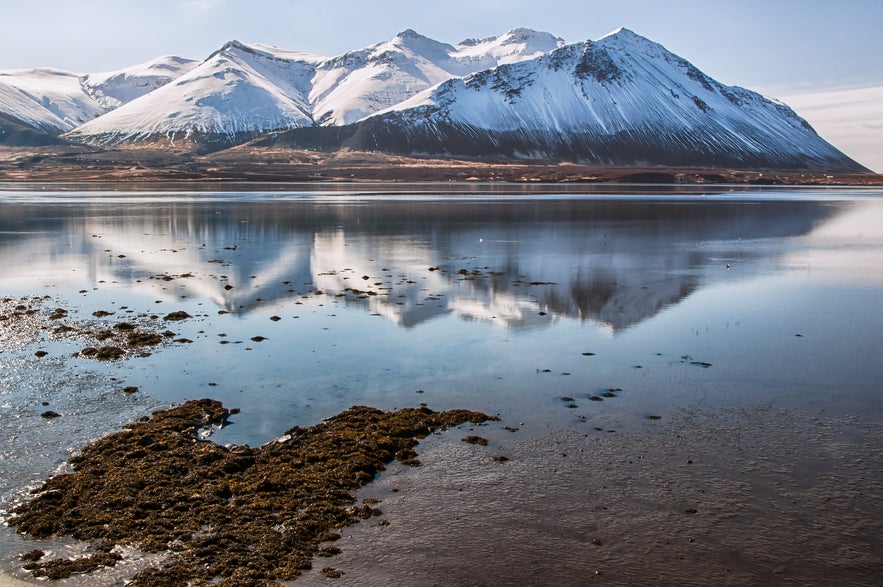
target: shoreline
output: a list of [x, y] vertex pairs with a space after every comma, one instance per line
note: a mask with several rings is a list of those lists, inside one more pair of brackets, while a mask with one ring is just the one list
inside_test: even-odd
[[741, 169], [704, 167], [614, 166], [557, 161], [454, 159], [392, 155], [372, 152], [342, 152], [328, 153], [282, 149], [236, 148], [230, 152], [200, 153], [143, 148], [97, 151], [83, 147], [64, 147], [0, 148], [0, 181], [13, 182], [51, 181], [56, 182], [170, 181], [187, 182], [306, 182], [320, 184], [363, 182], [416, 183], [461, 182], [478, 185], [509, 183], [528, 185], [539, 183], [568, 185], [625, 184], [666, 185], [843, 186], [883, 186], [883, 174], [865, 173], [833, 173], [822, 169], [812, 170]]

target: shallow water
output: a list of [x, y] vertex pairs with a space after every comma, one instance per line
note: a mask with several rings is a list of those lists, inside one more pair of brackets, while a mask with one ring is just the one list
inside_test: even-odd
[[[0, 497], [4, 508], [63, 463], [71, 450], [155, 408], [199, 397], [213, 397], [242, 410], [230, 427], [213, 432], [216, 442], [260, 445], [295, 425], [309, 425], [357, 403], [388, 409], [426, 403], [434, 409], [467, 408], [499, 413], [504, 423], [520, 429], [507, 449], [521, 472], [556, 437], [577, 438], [598, 428], [640, 443], [686, 414], [759, 409], [785, 412], [792, 424], [816, 416], [838, 423], [837, 438], [866, 452], [880, 449], [878, 436], [857, 433], [874, 427], [883, 412], [883, 367], [876, 356], [883, 338], [883, 191], [871, 189], [753, 189], [694, 187], [651, 195], [652, 188], [602, 187], [580, 195], [578, 188], [501, 186], [274, 186], [243, 192], [226, 186], [143, 186], [127, 191], [32, 185], [0, 188], [0, 297], [49, 296], [43, 305], [68, 309], [71, 319], [104, 323], [183, 310], [195, 317], [168, 327], [193, 343], [171, 345], [148, 356], [107, 364], [70, 356], [82, 342], [0, 329], [0, 464]], [[585, 483], [596, 463], [549, 487], [552, 503]], [[27, 549], [6, 529], [0, 537], [4, 569], [15, 568], [14, 553]], [[586, 540], [554, 525], [544, 531], [560, 549]], [[587, 570], [578, 565], [554, 582], [566, 584]], [[39, 417], [48, 408], [63, 415], [51, 421]], [[618, 389], [601, 403], [587, 397]], [[482, 469], [467, 469], [480, 487]], [[360, 575], [365, 581], [383, 584], [383, 577]], [[115, 313], [105, 318], [91, 317], [96, 309]], [[139, 386], [139, 393], [123, 394], [124, 386]], [[628, 450], [613, 442], [610, 454]]]

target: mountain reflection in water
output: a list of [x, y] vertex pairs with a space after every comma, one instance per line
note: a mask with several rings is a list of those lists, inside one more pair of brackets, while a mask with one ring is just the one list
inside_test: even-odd
[[769, 251], [759, 249], [764, 239], [801, 236], [841, 211], [842, 204], [812, 201], [759, 201], [744, 202], [688, 200], [530, 199], [462, 200], [288, 200], [155, 201], [142, 203], [17, 203], [0, 206], [0, 250], [6, 286], [28, 293], [50, 284], [59, 287], [93, 287], [98, 283], [125, 283], [133, 290], [171, 302], [182, 298], [209, 300], [219, 309], [244, 314], [259, 308], [334, 302], [363, 307], [404, 327], [413, 327], [442, 314], [452, 313], [469, 320], [489, 320], [512, 329], [537, 325], [562, 317], [596, 321], [614, 333], [645, 320], [733, 271], [747, 276], [746, 268], [770, 262]]

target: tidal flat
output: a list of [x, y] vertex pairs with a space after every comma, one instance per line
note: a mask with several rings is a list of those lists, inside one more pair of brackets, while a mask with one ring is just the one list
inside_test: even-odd
[[[883, 341], [883, 203], [879, 188], [775, 188], [606, 186], [585, 194], [573, 187], [447, 186], [247, 186], [148, 184], [123, 190], [95, 186], [6, 184], [0, 190], [0, 439], [0, 504], [5, 522], [53, 474], [69, 473], [79, 457], [155, 412], [207, 397], [238, 413], [195, 431], [194, 443], [256, 455], [289, 430], [309, 429], [358, 405], [382, 412], [470, 410], [500, 421], [435, 431], [359, 483], [346, 486], [351, 506], [377, 512], [352, 525], [340, 517], [331, 542], [315, 542], [309, 571], [298, 558], [296, 585], [705, 584], [875, 584], [883, 569], [883, 465], [880, 461], [883, 368], [875, 356]], [[115, 564], [64, 579], [66, 585], [115, 585], [199, 549], [179, 536], [118, 544], [74, 541], [72, 525], [38, 538], [0, 527], [0, 570], [29, 583], [40, 560], [80, 558], [111, 552]], [[234, 575], [216, 567], [233, 584], [266, 584], [267, 576], [254, 576], [257, 558]], [[218, 478], [211, 500], [234, 504], [233, 478]], [[147, 481], [132, 498], [147, 522], [152, 519]], [[203, 543], [225, 529], [202, 526], [178, 530]]]

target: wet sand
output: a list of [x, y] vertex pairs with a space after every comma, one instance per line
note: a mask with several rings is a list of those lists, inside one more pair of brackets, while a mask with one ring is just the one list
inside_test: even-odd
[[[646, 431], [625, 433], [574, 429], [527, 437], [520, 432], [495, 434], [487, 448], [460, 443], [452, 434], [430, 440], [420, 454], [425, 466], [419, 469], [393, 468], [360, 495], [380, 499], [384, 516], [346, 529], [336, 544], [343, 552], [328, 563], [344, 575], [332, 581], [314, 570], [297, 581], [298, 585], [687, 585], [875, 585], [883, 571], [883, 467], [877, 457], [882, 439], [879, 427], [849, 419], [834, 420], [764, 407], [751, 410], [683, 413], [670, 421], [648, 421]], [[510, 457], [504, 464], [489, 464], [492, 453]]]

